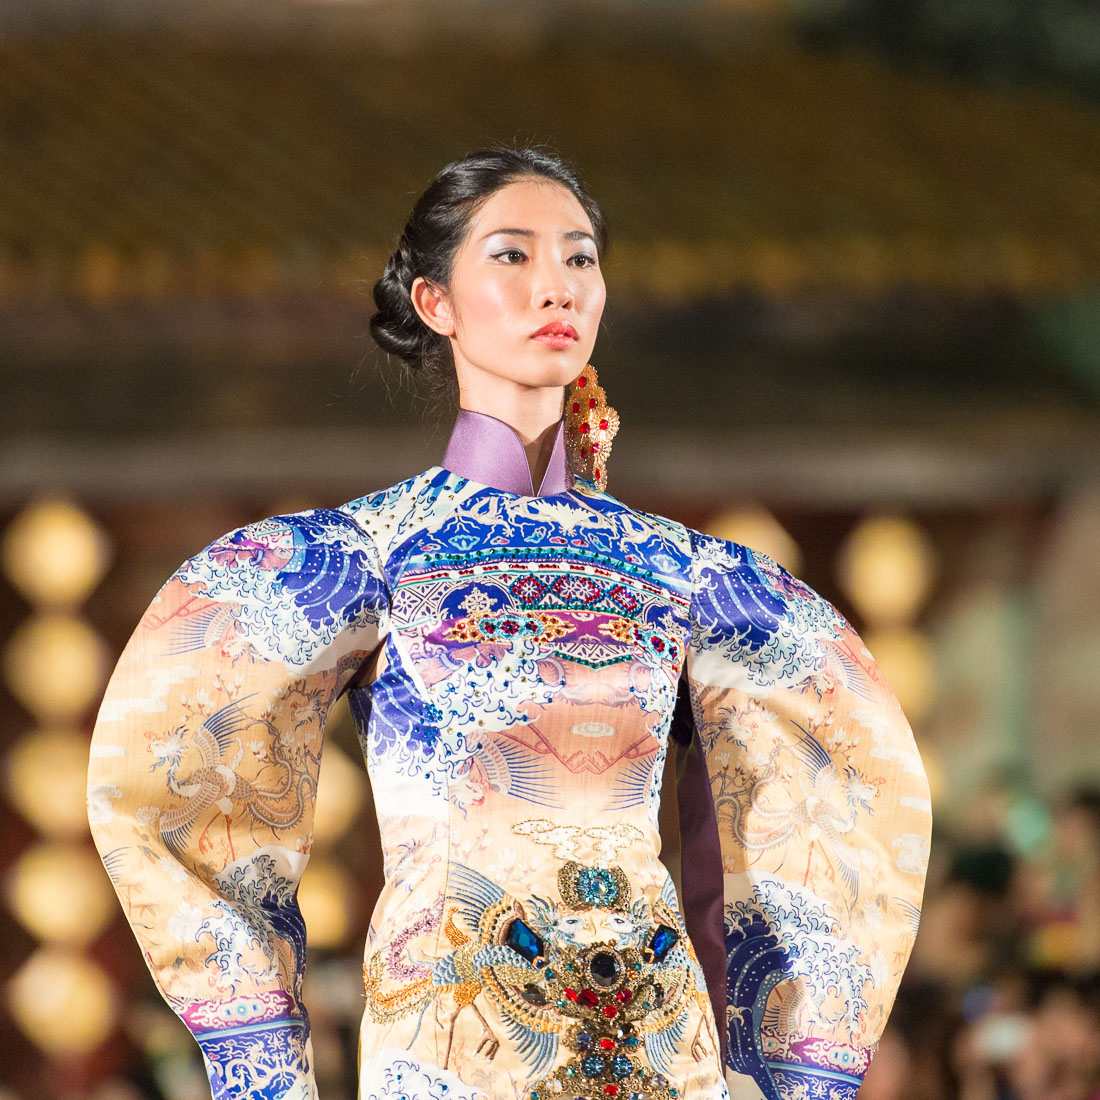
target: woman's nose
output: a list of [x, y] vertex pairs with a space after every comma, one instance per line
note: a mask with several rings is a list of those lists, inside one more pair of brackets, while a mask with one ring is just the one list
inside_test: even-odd
[[573, 304], [574, 292], [567, 275], [557, 263], [542, 263], [535, 268], [533, 290], [536, 305], [540, 307], [560, 307]]

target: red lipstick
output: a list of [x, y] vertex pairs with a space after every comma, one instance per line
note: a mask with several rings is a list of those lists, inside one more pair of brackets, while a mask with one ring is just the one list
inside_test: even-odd
[[534, 333], [532, 338], [551, 347], [564, 348], [572, 345], [578, 339], [578, 335], [574, 327], [566, 322], [556, 321], [544, 326]]

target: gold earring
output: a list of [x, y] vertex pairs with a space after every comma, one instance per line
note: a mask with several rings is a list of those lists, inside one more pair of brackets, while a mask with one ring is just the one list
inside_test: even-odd
[[589, 363], [570, 387], [566, 399], [567, 448], [573, 473], [592, 482], [600, 489], [607, 488], [607, 464], [611, 448], [611, 442], [619, 427], [618, 412], [607, 404], [605, 392], [598, 382], [595, 368]]

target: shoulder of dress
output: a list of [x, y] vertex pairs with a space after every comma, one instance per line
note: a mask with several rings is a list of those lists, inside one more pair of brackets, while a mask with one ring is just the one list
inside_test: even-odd
[[217, 576], [227, 583], [235, 578], [243, 581], [249, 575], [268, 574], [285, 579], [295, 574], [314, 573], [321, 567], [320, 560], [354, 559], [360, 569], [369, 570], [378, 557], [366, 533], [342, 509], [320, 507], [275, 515], [249, 522], [220, 536], [182, 564], [176, 576], [185, 582], [202, 581], [208, 584]]
[[459, 500], [471, 491], [466, 480], [439, 466], [433, 467], [386, 488], [369, 493], [346, 503], [340, 509], [371, 541], [384, 559], [389, 555], [390, 549], [414, 531], [453, 511]]
[[267, 658], [277, 658], [289, 667], [305, 667], [346, 632], [375, 627], [386, 610], [387, 590], [379, 556], [368, 536], [341, 509], [315, 508], [268, 517], [245, 525], [221, 536], [180, 566], [172, 580], [183, 585], [188, 598], [196, 596], [230, 606], [236, 634]]
[[829, 600], [766, 553], [741, 543], [688, 527], [687, 531], [691, 543], [692, 565], [695, 588], [704, 598], [721, 582], [722, 590], [733, 588], [747, 597], [765, 598], [770, 612], [779, 618], [793, 618], [800, 622], [812, 620], [819, 623], [828, 620], [837, 628], [848, 626], [843, 616]]
[[582, 494], [606, 509], [613, 509], [622, 516], [652, 527], [660, 532], [666, 537], [673, 537], [686, 549], [688, 545], [688, 528], [681, 522], [654, 512], [632, 506], [605, 490], [582, 478], [576, 477], [576, 487]]

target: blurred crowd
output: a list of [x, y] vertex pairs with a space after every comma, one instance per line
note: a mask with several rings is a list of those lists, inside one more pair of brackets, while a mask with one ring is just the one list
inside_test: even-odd
[[859, 1096], [860, 1100], [1100, 1100], [1100, 788], [1067, 792], [1048, 813], [1035, 802], [1011, 795], [1008, 785], [994, 783], [976, 794], [971, 811], [957, 828], [940, 830], [933, 843], [933, 861], [918, 940], [888, 1028]]

